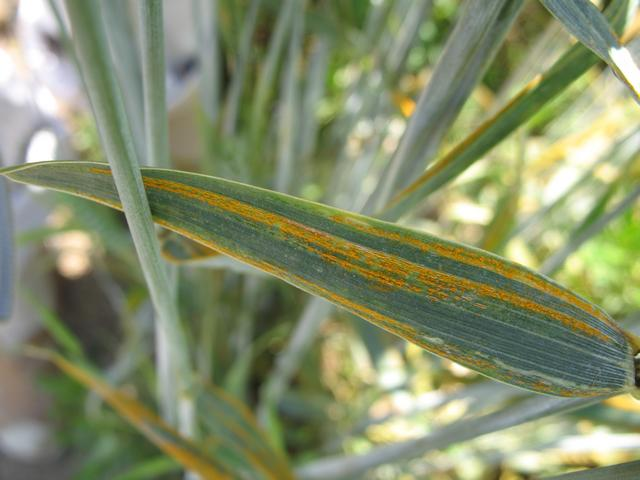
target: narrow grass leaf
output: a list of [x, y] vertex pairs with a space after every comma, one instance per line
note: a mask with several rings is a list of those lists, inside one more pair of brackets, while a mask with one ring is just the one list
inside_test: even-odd
[[[634, 357], [638, 349], [636, 339], [619, 328], [604, 311], [535, 272], [491, 254], [385, 222], [243, 184], [206, 176], [170, 170], [142, 169], [144, 183], [156, 223], [282, 279], [310, 293], [326, 299], [384, 329], [441, 356], [450, 359], [497, 380], [538, 392], [562, 396], [590, 397], [634, 391]], [[1, 172], [11, 179], [79, 195], [118, 209], [122, 208], [108, 167], [104, 164], [83, 162], [46, 162], [5, 169]]]
[[314, 480], [352, 478], [358, 478], [372, 468], [392, 462], [418, 457], [430, 451], [443, 450], [451, 445], [552, 415], [567, 412], [596, 403], [602, 399], [564, 399], [537, 397], [532, 397], [506, 408], [478, 417], [460, 420], [419, 438], [377, 447], [362, 455], [329, 457], [304, 465], [295, 471], [300, 480]]
[[245, 83], [250, 57], [252, 40], [255, 32], [259, 8], [262, 0], [252, 0], [244, 21], [240, 39], [238, 53], [235, 60], [234, 71], [226, 101], [223, 125], [223, 133], [228, 136], [234, 135], [236, 129], [237, 119], [240, 107], [240, 102]]
[[330, 40], [325, 37], [318, 37], [314, 39], [312, 50], [309, 60], [309, 65], [301, 108], [302, 112], [300, 119], [300, 157], [304, 159], [310, 158], [316, 149], [318, 133], [318, 117], [317, 113], [318, 107], [324, 95], [330, 52]]
[[266, 107], [270, 97], [276, 77], [277, 71], [284, 49], [286, 37], [289, 32], [295, 5], [297, 0], [285, 0], [282, 5], [278, 10], [276, 22], [267, 48], [267, 54], [259, 72], [253, 97], [251, 120], [252, 137], [254, 141], [259, 138], [262, 134], [266, 118], [269, 116], [264, 114], [269, 110]]
[[162, 257], [169, 262], [176, 264], [188, 264], [218, 257], [222, 254], [201, 244], [191, 240], [183, 236], [167, 230], [162, 230], [159, 235]]
[[62, 349], [67, 356], [75, 360], [81, 360], [85, 358], [83, 348], [81, 342], [76, 336], [53, 311], [45, 305], [29, 290], [24, 290], [22, 294], [29, 304], [38, 314], [45, 330], [50, 334], [53, 339]]
[[404, 134], [376, 189], [372, 195], [365, 212], [372, 212], [380, 209], [396, 194], [420, 174], [437, 151], [444, 136], [457, 116], [462, 106], [492, 60], [509, 28], [515, 19], [523, 3], [523, 0], [488, 0], [480, 10], [474, 2], [464, 4], [462, 14], [446, 44], [444, 50], [429, 82], [422, 93]]
[[[396, 219], [407, 213], [424, 198], [458, 176], [490, 150], [539, 112], [542, 107], [562, 92], [578, 78], [598, 62], [598, 57], [578, 43], [570, 49], [544, 74], [533, 79], [496, 114], [484, 122], [464, 140], [433, 164], [415, 181], [392, 199], [380, 214], [383, 219]], [[605, 11], [606, 16], [615, 28], [620, 29], [627, 15], [629, 0], [614, 0]]]
[[297, 3], [293, 13], [292, 32], [290, 38], [287, 60], [282, 76], [278, 114], [278, 143], [277, 162], [274, 183], [276, 190], [287, 193], [291, 191], [295, 180], [294, 169], [294, 163], [297, 156], [299, 137], [296, 133], [301, 112], [300, 104], [299, 65], [301, 60], [300, 56], [302, 47], [304, 28], [304, 1]]
[[198, 43], [199, 64], [201, 73], [200, 80], [200, 93], [202, 106], [206, 119], [210, 126], [214, 125], [219, 116], [220, 104], [221, 63], [219, 47], [218, 24], [218, 0], [192, 0], [193, 15]]
[[258, 409], [258, 419], [262, 425], [269, 425], [273, 409], [278, 403], [286, 390], [288, 383], [293, 376], [303, 355], [309, 349], [310, 339], [314, 338], [323, 320], [329, 316], [333, 306], [322, 298], [314, 297], [307, 302], [292, 334], [289, 338], [287, 344], [276, 357], [275, 364], [271, 374], [263, 384], [261, 391], [261, 403]]
[[140, 53], [133, 31], [133, 27], [129, 13], [127, 0], [114, 0], [108, 3], [100, 2], [100, 11], [106, 27], [108, 42], [112, 56], [119, 60], [113, 64], [121, 91], [125, 100], [124, 106], [127, 113], [132, 134], [132, 139], [136, 152], [137, 159], [141, 161], [145, 158], [143, 92]]
[[292, 471], [286, 461], [281, 454], [271, 447], [264, 432], [259, 428], [255, 419], [245, 405], [221, 389], [209, 384], [201, 383], [194, 388], [195, 403], [200, 416], [204, 431], [215, 437], [224, 439], [225, 447], [229, 453], [223, 461], [233, 462], [235, 472], [245, 471], [243, 478], [254, 479], [263, 478], [284, 479], [293, 479]]
[[544, 477], [548, 480], [629, 480], [635, 480], [640, 478], [640, 461], [636, 461], [605, 467], [589, 469], [551, 477]]
[[111, 480], [152, 480], [172, 474], [178, 474], [181, 468], [177, 462], [171, 458], [163, 455], [152, 459], [146, 460], [130, 468], [125, 472], [115, 475]]
[[481, 241], [479, 245], [481, 249], [499, 253], [504, 246], [508, 238], [509, 233], [513, 227], [517, 218], [519, 201], [521, 192], [523, 177], [523, 171], [525, 160], [524, 144], [525, 138], [520, 138], [520, 152], [515, 160], [516, 164], [511, 177], [510, 182], [496, 204], [494, 216], [486, 228]]
[[161, 261], [159, 248], [135, 153], [123, 100], [113, 70], [107, 46], [106, 33], [100, 17], [100, 4], [94, 0], [65, 0], [72, 27], [74, 44], [107, 157], [111, 163], [117, 188], [123, 203], [124, 212], [130, 229], [152, 300], [158, 313], [158, 318], [163, 324], [171, 339], [177, 368], [186, 375], [190, 370], [185, 337], [178, 319], [177, 308], [173, 299], [164, 265]]
[[209, 269], [216, 270], [226, 270], [237, 273], [264, 276], [264, 272], [244, 263], [222, 254], [210, 248], [181, 235], [167, 230], [162, 230], [160, 234], [161, 253], [164, 260], [170, 263], [178, 266]]
[[[165, 77], [165, 63], [162, 0], [149, 0], [137, 3], [139, 22], [142, 67], [144, 120], [145, 128], [145, 158], [140, 160], [147, 165], [168, 168], [170, 163]], [[157, 374], [157, 395], [160, 401], [163, 418], [170, 424], [175, 423], [176, 413], [179, 398], [176, 393], [176, 371], [172, 363], [171, 340], [162, 322], [156, 322], [155, 343], [156, 370]], [[176, 298], [177, 286], [177, 276], [175, 271], [168, 270], [172, 298]]]
[[166, 100], [164, 39], [163, 34], [163, 12], [161, 0], [148, 0], [137, 4], [139, 10], [140, 26], [140, 37], [144, 102], [144, 117], [146, 150], [146, 165], [168, 168], [170, 166], [168, 134], [168, 124]]
[[187, 469], [200, 475], [206, 479], [224, 479], [237, 478], [228, 473], [219, 463], [208, 457], [202, 448], [190, 442], [162, 420], [154, 413], [138, 401], [127, 394], [108, 385], [87, 369], [69, 361], [56, 353], [40, 349], [30, 348], [26, 353], [30, 355], [50, 361], [66, 374], [97, 394], [150, 441], [166, 454]]
[[584, 45], [606, 62], [616, 74], [630, 89], [636, 99], [640, 101], [640, 71], [629, 50], [621, 45], [616, 35], [605, 18], [592, 2], [588, 0], [541, 0], [544, 5], [564, 26], [570, 32]]
[[588, 218], [590, 222], [588, 225], [579, 224], [576, 235], [570, 235], [570, 239], [564, 247], [553, 254], [550, 258], [545, 261], [540, 270], [545, 274], [550, 275], [557, 271], [571, 254], [576, 251], [587, 241], [599, 233], [612, 221], [618, 217], [634, 204], [640, 197], [640, 186], [630, 191], [627, 195], [608, 211], [601, 216], [596, 220]]
[[0, 182], [0, 321], [8, 319], [11, 315], [13, 294], [13, 277], [14, 265], [13, 252], [14, 248], [13, 227], [11, 212], [11, 208], [8, 185], [5, 179], [1, 179]]
[[159, 372], [169, 372], [169, 362], [175, 382], [169, 390], [170, 383], [163, 375], [159, 382], [162, 392], [163, 405], [167, 418], [176, 418], [181, 432], [189, 434], [193, 431], [190, 399], [182, 394], [192, 373], [187, 341], [180, 319], [174, 293], [166, 267], [162, 261], [149, 206], [138, 167], [142, 157], [136, 156], [131, 127], [120, 89], [114, 71], [114, 63], [109, 54], [106, 31], [100, 13], [105, 4], [92, 0], [65, 0], [72, 29], [74, 45], [105, 153], [113, 169], [114, 178], [149, 293], [156, 312]]
[[433, 5], [432, 0], [419, 0], [410, 4], [407, 13], [401, 26], [390, 47], [385, 59], [385, 69], [387, 74], [390, 75], [389, 81], [397, 81], [396, 76], [400, 74], [407, 59], [409, 52], [415, 41], [420, 27], [428, 16]]

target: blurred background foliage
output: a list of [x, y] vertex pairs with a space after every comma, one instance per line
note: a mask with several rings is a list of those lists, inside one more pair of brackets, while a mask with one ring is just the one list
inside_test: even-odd
[[[178, 86], [169, 94], [173, 168], [205, 172], [348, 208], [360, 209], [395, 150], [465, 2], [450, 0], [310, 0], [306, 2], [219, 0], [219, 109], [223, 119], [211, 124], [202, 80], [205, 44], [167, 60]], [[317, 337], [297, 356], [290, 383], [274, 404], [265, 401], [264, 385], [278, 372], [273, 368], [304, 313], [307, 295], [279, 281], [233, 266], [203, 267], [188, 264], [179, 268], [179, 303], [199, 375], [237, 397], [256, 412], [272, 443], [298, 465], [327, 455], [367, 453], [374, 446], [419, 438], [461, 419], [496, 410], [515, 401], [523, 394], [369, 327], [361, 320], [327, 308]], [[533, 118], [456, 179], [427, 198], [404, 223], [436, 235], [485, 248], [536, 269], [573, 242], [638, 185], [639, 108], [603, 64], [598, 64], [551, 102], [541, 107]], [[37, 261], [18, 282], [18, 294], [43, 328], [30, 335], [30, 342], [52, 346], [95, 370], [148, 406], [156, 406], [152, 310], [122, 215], [78, 198], [38, 191], [36, 199], [45, 213], [42, 224], [23, 228], [17, 216], [18, 248], [37, 251]], [[635, 404], [606, 403], [382, 465], [368, 471], [365, 478], [522, 479], [640, 458], [640, 428]], [[180, 470], [98, 398], [68, 377], [42, 365], [37, 371], [38, 390], [49, 399], [46, 417], [56, 444], [49, 462], [69, 464], [74, 479], [179, 478]], [[536, 74], [544, 71], [574, 42], [538, 1], [526, 1], [491, 63], [438, 148], [437, 159], [468, 136]], [[636, 329], [640, 305], [640, 206], [637, 202], [588, 237], [550, 272], [559, 282], [601, 306], [615, 318]], [[57, 97], [50, 84], [38, 89], [49, 89], [55, 105], [45, 115], [62, 125], [60, 140], [73, 158], [96, 161], [104, 158], [86, 100]], [[2, 21], [2, 51], [18, 65], [21, 78], [40, 85], [27, 59], [20, 21], [31, 1], [8, 2]], [[291, 23], [262, 100], [258, 87], [280, 21]], [[46, 41], [62, 62], [72, 63], [59, 30]], [[46, 277], [51, 294], [48, 300], [33, 291], [28, 275]], [[245, 70], [233, 119], [230, 92], [241, 64]], [[397, 58], [391, 49], [403, 34], [409, 35], [404, 53]], [[198, 26], [175, 19], [176, 27], [193, 36]], [[417, 10], [420, 14], [415, 32], [410, 31]], [[256, 7], [255, 26], [248, 20]], [[243, 35], [250, 39], [243, 51]]]

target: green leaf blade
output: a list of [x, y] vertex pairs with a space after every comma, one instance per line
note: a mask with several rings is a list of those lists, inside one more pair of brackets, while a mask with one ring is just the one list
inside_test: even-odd
[[[173, 170], [143, 169], [143, 178], [154, 219], [163, 226], [282, 279], [310, 293], [326, 299], [387, 330], [438, 355], [453, 360], [497, 380], [537, 392], [563, 396], [590, 397], [634, 390], [634, 341], [599, 308], [540, 275], [492, 254], [366, 217], [235, 182]], [[119, 209], [119, 201], [107, 165], [81, 162], [48, 162], [4, 171], [8, 178], [77, 194]]]
[[559, 0], [541, 0], [544, 5], [564, 26], [570, 32], [584, 45], [594, 52], [610, 66], [616, 74], [629, 88], [635, 98], [639, 101], [640, 89], [640, 71], [629, 51], [621, 45], [606, 19], [592, 2], [588, 0], [575, 0], [571, 1]]

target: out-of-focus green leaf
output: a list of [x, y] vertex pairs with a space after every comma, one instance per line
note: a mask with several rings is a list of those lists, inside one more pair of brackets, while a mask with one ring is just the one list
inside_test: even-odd
[[42, 322], [43, 326], [49, 333], [57, 343], [64, 351], [66, 355], [74, 359], [79, 360], [84, 358], [84, 353], [82, 345], [80, 341], [67, 327], [56, 314], [40, 302], [38, 298], [29, 291], [25, 291], [23, 294], [30, 304], [39, 315]]
[[[583, 223], [578, 227], [565, 246], [556, 252], [549, 258], [545, 261], [540, 270], [546, 274], [551, 274], [557, 270], [564, 262], [567, 258], [588, 240], [600, 232], [613, 220], [623, 213], [640, 198], [640, 187], [637, 187], [632, 190], [612, 208], [595, 219], [589, 214]], [[609, 192], [605, 192], [605, 197], [608, 193]]]
[[591, 50], [607, 63], [621, 80], [628, 86], [636, 99], [640, 101], [640, 71], [628, 49], [622, 46], [606, 19], [590, 0], [540, 0], [545, 6], [580, 42]]
[[[217, 461], [206, 454], [202, 446], [195, 445], [181, 435], [138, 401], [123, 392], [111, 387], [85, 368], [71, 362], [56, 353], [44, 350], [31, 348], [26, 353], [52, 362], [65, 373], [86, 387], [99, 395], [124, 418], [162, 451], [179, 463], [185, 468], [200, 475], [206, 479], [218, 479], [237, 478]], [[223, 444], [222, 439], [217, 439], [218, 444]]]
[[144, 101], [145, 151], [147, 157], [141, 157], [141, 162], [147, 165], [166, 168], [170, 167], [170, 160], [168, 126], [165, 73], [165, 60], [162, 1], [153, 1], [138, 2], [138, 6], [142, 68], [142, 77]]
[[296, 168], [295, 162], [298, 157], [299, 138], [296, 127], [300, 122], [301, 109], [300, 104], [299, 64], [304, 38], [304, 0], [296, 3], [294, 10], [288, 52], [284, 68], [282, 74], [280, 96], [278, 103], [278, 137], [277, 160], [274, 175], [274, 185], [276, 190], [288, 193], [294, 191], [294, 180], [296, 180]]
[[177, 474], [180, 470], [180, 465], [171, 458], [166, 456], [162, 456], [150, 459], [136, 465], [125, 472], [112, 477], [112, 480], [144, 480], [148, 479], [153, 480], [163, 475], [172, 474]]
[[[524, 87], [511, 101], [492, 117], [487, 120], [464, 140], [443, 157], [436, 161], [415, 181], [392, 199], [379, 216], [386, 219], [395, 219], [406, 213], [428, 195], [456, 177], [536, 114], [546, 104], [563, 91], [597, 62], [598, 58], [583, 46], [578, 44], [572, 47], [544, 74], [535, 78]], [[626, 18], [629, 5], [629, 0], [614, 0], [604, 12], [614, 28], [619, 29]]]
[[14, 242], [11, 215], [11, 209], [7, 181], [1, 178], [0, 183], [0, 320], [6, 319], [10, 316], [12, 308], [13, 286], [13, 248]]
[[[493, 252], [500, 253], [500, 251], [508, 239], [508, 235], [514, 224], [518, 211], [519, 200], [521, 192], [522, 174], [524, 163], [524, 148], [518, 156], [510, 184], [502, 194], [497, 203], [495, 209], [495, 213], [493, 218], [485, 230], [483, 237], [479, 245], [482, 248]], [[521, 140], [522, 145], [525, 140]]]
[[229, 468], [238, 473], [245, 472], [239, 478], [255, 479], [259, 478], [292, 479], [293, 475], [291, 469], [281, 454], [273, 449], [251, 413], [243, 404], [219, 388], [209, 384], [202, 383], [194, 387], [195, 403], [205, 433], [224, 440], [225, 455], [221, 460], [230, 464]]
[[[638, 351], [636, 339], [619, 328], [601, 309], [536, 273], [492, 254], [377, 220], [243, 184], [206, 176], [170, 170], [142, 169], [143, 181], [156, 223], [282, 279], [310, 293], [326, 299], [367, 320], [434, 353], [453, 360], [493, 378], [537, 392], [563, 396], [600, 396], [635, 390], [633, 355]], [[121, 207], [109, 169], [105, 164], [82, 162], [46, 162], [5, 169], [1, 173], [14, 180], [83, 196], [117, 209]]]
[[[134, 398], [108, 385], [86, 368], [55, 353], [46, 350], [31, 348], [26, 353], [52, 362], [65, 373], [97, 394], [174, 461], [205, 479], [230, 478], [252, 480], [262, 479], [279, 480], [293, 479], [292, 473], [286, 460], [270, 446], [247, 408], [218, 388], [200, 383], [193, 387], [192, 392], [207, 438], [197, 445], [182, 436]], [[122, 478], [149, 478], [149, 471], [174, 469], [175, 464], [165, 462], [159, 465], [148, 465], [144, 468], [138, 467], [137, 472], [129, 472]]]
[[[383, 207], [391, 197], [407, 186], [421, 173], [437, 152], [443, 138], [478, 81], [491, 62], [509, 28], [515, 19], [523, 4], [522, 0], [487, 0], [480, 9], [472, 2], [464, 3], [462, 12], [428, 83], [421, 95], [405, 132], [375, 191], [369, 201], [364, 213], [369, 213]], [[392, 56], [389, 61], [396, 62]]]
[[442, 450], [453, 444], [476, 438], [494, 432], [552, 415], [572, 411], [598, 402], [598, 399], [565, 399], [537, 397], [529, 398], [495, 412], [472, 418], [463, 419], [415, 439], [376, 447], [362, 455], [327, 457], [300, 467], [296, 472], [299, 479], [308, 480], [359, 478], [369, 469], [392, 462], [417, 457], [431, 451]]
[[262, 0], [251, 0], [248, 11], [245, 17], [239, 43], [238, 53], [234, 65], [234, 72], [227, 97], [222, 127], [224, 135], [231, 136], [235, 134], [236, 124], [240, 106], [240, 102], [245, 83], [251, 50], [251, 44], [255, 31], [259, 8]]
[[144, 131], [145, 131], [143, 100], [143, 86], [140, 57], [140, 52], [135, 37], [128, 9], [128, 2], [124, 0], [114, 0], [108, 3], [100, 2], [99, 8], [106, 27], [107, 36], [112, 57], [118, 60], [114, 65], [122, 94], [125, 100], [124, 104], [129, 120], [129, 125], [133, 134], [132, 138], [138, 160], [142, 161], [145, 157]]
[[209, 127], [215, 124], [218, 118], [220, 107], [221, 62], [219, 49], [218, 26], [219, 16], [217, 0], [192, 0], [193, 15], [198, 43], [199, 62], [201, 71], [200, 88], [201, 104]]
[[547, 477], [547, 480], [633, 480], [640, 478], [640, 461], [635, 461], [612, 466], [611, 466], [579, 471], [557, 476]]

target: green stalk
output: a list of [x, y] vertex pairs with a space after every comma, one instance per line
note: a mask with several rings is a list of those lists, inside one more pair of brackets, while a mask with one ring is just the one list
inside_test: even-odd
[[163, 31], [163, 17], [162, 2], [158, 0], [148, 0], [137, 3], [140, 17], [140, 32], [144, 107], [145, 135], [147, 158], [145, 164], [162, 168], [170, 168], [168, 134], [168, 125], [166, 101], [165, 62]]
[[277, 161], [274, 184], [276, 190], [287, 193], [293, 191], [294, 173], [294, 164], [298, 151], [298, 136], [294, 133], [300, 121], [299, 94], [299, 81], [298, 68], [302, 46], [304, 27], [304, 0], [297, 3], [293, 19], [286, 66], [282, 76], [280, 101], [279, 99], [278, 144]]
[[289, 33], [291, 21], [296, 0], [287, 0], [279, 10], [275, 26], [269, 44], [265, 60], [262, 65], [259, 73], [253, 98], [251, 122], [252, 136], [253, 142], [258, 139], [262, 132], [267, 115], [265, 115], [267, 103], [275, 80], [277, 68], [284, 49], [284, 44], [287, 34]]
[[[146, 158], [145, 164], [165, 168], [170, 168], [170, 159], [168, 137], [168, 124], [166, 100], [164, 41], [163, 34], [163, 13], [161, 0], [149, 0], [136, 3], [139, 9], [144, 111]], [[155, 323], [156, 363], [158, 381], [158, 395], [165, 418], [171, 423], [175, 423], [176, 415], [178, 424], [183, 432], [189, 432], [193, 430], [190, 402], [189, 398], [180, 398], [174, 387], [181, 373], [176, 370], [175, 360], [171, 352], [171, 339], [168, 332], [161, 323]], [[178, 276], [175, 267], [171, 266], [169, 270], [171, 292], [174, 305], [176, 301], [177, 280]], [[180, 403], [188, 403], [182, 407]]]
[[237, 120], [240, 107], [240, 102], [245, 83], [250, 56], [251, 44], [256, 28], [257, 18], [261, 0], [252, 0], [244, 22], [240, 40], [238, 53], [235, 62], [235, 69], [229, 90], [226, 103], [222, 128], [224, 136], [233, 136], [236, 130]]
[[112, 168], [114, 178], [153, 304], [157, 314], [157, 320], [166, 333], [179, 382], [176, 388], [183, 395], [188, 384], [191, 370], [185, 335], [179, 321], [177, 307], [172, 294], [166, 269], [162, 261], [149, 207], [144, 189], [125, 108], [110, 58], [105, 29], [100, 17], [100, 4], [95, 0], [65, 0], [73, 32], [73, 42], [106, 154]]
[[203, 161], [202, 170], [206, 172], [212, 172], [212, 164], [215, 153], [215, 127], [220, 115], [221, 63], [219, 47], [218, 26], [218, 7], [217, 0], [191, 0], [197, 40], [200, 69], [200, 83], [199, 87], [202, 111], [200, 118], [200, 130], [203, 149]]
[[140, 54], [138, 50], [128, 9], [128, 2], [124, 0], [113, 0], [109, 2], [100, 2], [100, 12], [106, 28], [105, 32], [112, 58], [118, 59], [113, 64], [124, 101], [124, 107], [130, 120], [129, 124], [132, 134], [132, 139], [139, 161], [144, 157], [144, 126], [142, 96], [142, 76], [140, 68]]
[[13, 286], [13, 272], [14, 268], [13, 261], [13, 231], [11, 217], [11, 210], [8, 186], [6, 180], [2, 179], [0, 182], [0, 320], [8, 319], [11, 313], [12, 308]]

